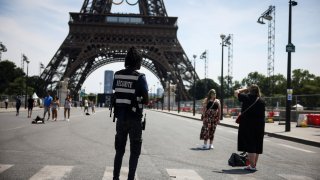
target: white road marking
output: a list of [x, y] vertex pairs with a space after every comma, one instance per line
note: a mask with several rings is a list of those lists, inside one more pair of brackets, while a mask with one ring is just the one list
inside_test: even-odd
[[46, 166], [43, 168], [29, 179], [30, 180], [42, 180], [46, 179], [55, 180], [59, 180], [67, 178], [67, 177], [70, 173], [73, 167], [74, 166]]
[[255, 180], [257, 179], [253, 177], [252, 178], [250, 174], [240, 174], [236, 175], [227, 175], [230, 176], [232, 179], [237, 180]]
[[[107, 166], [105, 170], [104, 175], [102, 179], [103, 180], [109, 180], [113, 179], [113, 167], [111, 167]], [[122, 167], [120, 172], [120, 176], [119, 179], [127, 179], [128, 171], [129, 171], [128, 167]], [[138, 180], [139, 179], [136, 173], [135, 178], [135, 180]]]
[[169, 174], [170, 178], [176, 180], [203, 180], [194, 170], [186, 169], [166, 169], [168, 174]]
[[284, 178], [288, 180], [312, 180], [314, 179], [309, 177], [303, 176], [294, 175], [284, 174], [278, 174], [279, 176]]
[[1, 173], [13, 166], [14, 165], [6, 164], [0, 164], [0, 173]]
[[309, 153], [315, 153], [315, 152], [303, 149], [295, 147], [289, 145], [281, 144], [277, 144], [288, 148], [289, 148], [301, 151]]

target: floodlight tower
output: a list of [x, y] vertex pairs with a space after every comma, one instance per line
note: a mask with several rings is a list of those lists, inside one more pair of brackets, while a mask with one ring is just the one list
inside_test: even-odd
[[268, 9], [263, 13], [262, 13], [257, 22], [261, 24], [265, 24], [263, 21], [263, 19], [268, 20], [268, 55], [267, 70], [267, 74], [269, 81], [270, 92], [270, 96], [272, 96], [273, 92], [273, 82], [271, 78], [274, 74], [274, 63], [275, 45], [275, 6], [270, 5]]
[[0, 42], [0, 62], [2, 57], [2, 52], [6, 52], [7, 50], [6, 46], [1, 43], [3, 42]]

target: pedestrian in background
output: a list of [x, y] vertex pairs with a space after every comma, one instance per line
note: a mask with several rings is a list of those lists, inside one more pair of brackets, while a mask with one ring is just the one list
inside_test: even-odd
[[95, 102], [93, 101], [91, 101], [91, 106], [92, 114], [96, 113], [95, 112]]
[[19, 114], [19, 110], [21, 106], [21, 101], [20, 96], [16, 96], [16, 116], [20, 115]]
[[239, 89], [235, 91], [235, 95], [242, 104], [241, 111], [241, 119], [239, 123], [238, 134], [238, 151], [247, 152], [248, 154], [248, 159], [250, 163], [249, 165], [245, 167], [245, 170], [256, 171], [257, 162], [260, 153], [261, 155], [263, 151], [263, 142], [265, 126], [265, 102], [261, 99], [261, 95], [260, 88], [254, 84], [248, 87], [250, 88]]
[[141, 152], [142, 140], [142, 128], [143, 104], [148, 104], [148, 87], [145, 76], [144, 74], [138, 72], [141, 66], [142, 57], [136, 49], [132, 47], [129, 49], [125, 58], [125, 69], [116, 72], [114, 76], [113, 86], [114, 94], [114, 115], [117, 119], [116, 126], [115, 145], [116, 155], [115, 153], [114, 163], [113, 180], [119, 180], [120, 171], [121, 169], [123, 156], [125, 152], [125, 150], [128, 134], [130, 138], [130, 152], [129, 165], [128, 180], [134, 180], [136, 170], [138, 162], [139, 157]]
[[31, 95], [30, 94], [28, 101], [28, 118], [31, 118], [32, 112], [34, 105], [35, 102]]
[[[216, 128], [220, 120], [221, 107], [220, 102], [216, 97], [216, 92], [213, 88], [207, 93], [207, 97], [204, 99], [201, 118], [203, 122], [203, 127], [202, 125], [200, 136], [200, 140], [204, 140], [204, 144], [202, 146], [203, 149], [213, 149], [213, 141]], [[208, 140], [210, 140], [210, 144], [206, 144]]]
[[9, 108], [8, 107], [8, 105], [9, 101], [7, 96], [5, 99], [5, 109]]
[[55, 121], [57, 121], [58, 111], [60, 105], [59, 98], [55, 96], [52, 102], [51, 103], [52, 116], [52, 120]]
[[69, 123], [70, 117], [70, 111], [72, 104], [72, 100], [70, 96], [71, 95], [67, 95], [66, 100], [65, 98], [64, 109], [64, 120], [68, 121]]
[[50, 116], [50, 111], [51, 103], [53, 99], [50, 95], [49, 91], [48, 93], [47, 91], [47, 95], [44, 99], [44, 110], [43, 119], [45, 119], [45, 116], [48, 111], [48, 116], [47, 120], [49, 120]]
[[88, 114], [89, 110], [89, 103], [87, 99], [85, 99], [84, 102], [84, 112], [88, 111], [87, 112]]

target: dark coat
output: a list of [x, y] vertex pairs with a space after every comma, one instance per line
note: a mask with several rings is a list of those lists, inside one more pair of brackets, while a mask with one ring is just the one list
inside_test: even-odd
[[[247, 111], [240, 116], [243, 116], [239, 124], [238, 135], [238, 151], [242, 151], [244, 152], [262, 154], [263, 150], [263, 141], [265, 125], [265, 103], [260, 97], [259, 100]], [[239, 94], [238, 97], [239, 101], [242, 102], [242, 107], [241, 112], [245, 111], [248, 107], [254, 103], [257, 98], [258, 97], [250, 94]]]

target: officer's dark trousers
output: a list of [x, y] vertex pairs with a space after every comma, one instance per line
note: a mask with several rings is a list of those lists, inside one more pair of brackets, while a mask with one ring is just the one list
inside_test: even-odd
[[122, 163], [123, 156], [125, 152], [125, 148], [127, 140], [127, 136], [129, 135], [130, 143], [130, 152], [129, 167], [128, 180], [132, 180], [134, 179], [137, 166], [140, 153], [141, 153], [142, 137], [142, 133], [141, 120], [138, 118], [127, 117], [126, 119], [118, 119], [117, 122], [116, 126], [115, 147], [116, 153], [114, 161], [114, 165], [113, 178], [114, 180], [118, 180], [119, 179], [120, 171]]

